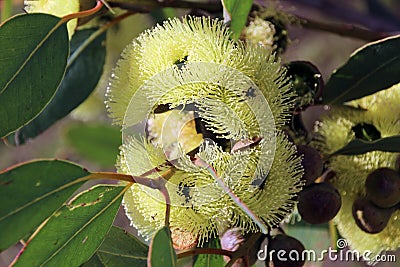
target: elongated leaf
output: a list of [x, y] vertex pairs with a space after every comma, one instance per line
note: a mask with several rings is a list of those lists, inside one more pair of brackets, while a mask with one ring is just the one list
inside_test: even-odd
[[112, 227], [100, 247], [90, 260], [90, 261], [83, 265], [86, 266], [95, 266], [114, 267], [124, 266], [147, 267], [147, 262], [148, 246], [144, 244], [139, 240], [122, 229], [117, 227]]
[[232, 35], [234, 39], [238, 39], [244, 26], [246, 25], [248, 15], [251, 9], [252, 3], [253, 5], [253, 0], [222, 0], [222, 1], [224, 8], [224, 12], [227, 12], [230, 18], [230, 29], [231, 29], [233, 33]]
[[0, 227], [1, 231], [0, 246], [0, 251], [5, 249], [19, 240], [31, 232], [37, 227], [69, 198], [75, 190], [79, 188], [84, 182], [81, 178], [87, 176], [89, 173], [81, 167], [68, 162], [56, 160], [45, 160], [41, 161], [35, 161], [20, 165], [0, 172]]
[[69, 43], [67, 29], [65, 23], [60, 25], [60, 18], [51, 15], [43, 14], [25, 14], [16, 16], [3, 24], [0, 29], [0, 137], [3, 137], [11, 133], [35, 118], [51, 99], [56, 91], [63, 77], [65, 71], [69, 49]]
[[102, 73], [105, 60], [105, 46], [104, 48], [105, 33], [101, 34], [92, 40], [90, 44], [85, 44], [89, 37], [96, 32], [94, 29], [87, 29], [85, 30], [77, 31], [74, 35], [71, 41], [71, 55], [68, 62], [66, 74], [61, 84], [54, 97], [41, 113], [33, 120], [8, 138], [9, 142], [19, 145], [25, 143], [29, 138], [33, 138], [44, 131], [52, 125], [59, 119], [63, 118], [84, 101], [96, 87]]
[[398, 136], [393, 136], [379, 139], [372, 141], [367, 141], [359, 139], [355, 139], [350, 142], [345, 146], [332, 154], [333, 155], [354, 155], [361, 154], [376, 150], [380, 151], [393, 152], [400, 152], [400, 135], [396, 135]]
[[[225, 266], [226, 263], [224, 262], [223, 257], [222, 255], [204, 254], [200, 254], [196, 259], [194, 265], [194, 267], [221, 267]], [[209, 242], [207, 243], [202, 247], [213, 248], [222, 248], [218, 239], [213, 239]]]
[[118, 154], [118, 149], [122, 142], [120, 130], [118, 128], [101, 124], [90, 124], [80, 125], [80, 124], [72, 127], [68, 130], [67, 135], [68, 142], [70, 143], [81, 156], [105, 166], [109, 167], [114, 165]]
[[164, 227], [158, 231], [151, 242], [149, 253], [148, 264], [151, 267], [177, 267], [177, 256], [172, 244], [171, 235], [170, 231], [168, 227]]
[[44, 265], [59, 266], [78, 266], [90, 259], [100, 245], [111, 226], [122, 200], [124, 187], [123, 186], [99, 185], [81, 193], [50, 217], [48, 221], [36, 236], [30, 242], [16, 264], [16, 266], [40, 266]]
[[395, 36], [368, 44], [355, 52], [345, 64], [333, 73], [326, 85], [323, 92], [323, 99], [324, 103], [339, 104], [366, 96], [387, 88], [400, 82], [400, 55], [399, 51], [400, 43], [400, 36]]

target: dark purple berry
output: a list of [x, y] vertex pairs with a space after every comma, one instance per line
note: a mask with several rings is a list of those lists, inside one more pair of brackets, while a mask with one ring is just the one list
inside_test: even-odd
[[320, 224], [325, 223], [329, 221], [335, 217], [339, 210], [341, 206], [341, 197], [338, 191], [334, 186], [329, 183], [323, 182], [325, 183], [314, 183], [305, 187], [299, 194], [298, 199], [298, 203], [297, 207], [300, 214], [305, 221], [312, 224]]
[[364, 231], [368, 233], [373, 234], [381, 232], [387, 225], [392, 213], [393, 213], [394, 209], [384, 209], [376, 206], [372, 203], [366, 198], [359, 198], [354, 201], [352, 209], [352, 214], [355, 221], [359, 228]]
[[[305, 249], [302, 243], [296, 239], [292, 237], [285, 235], [280, 234], [273, 237], [273, 239], [269, 242], [268, 247], [268, 252], [270, 257], [270, 261], [272, 261], [274, 267], [300, 267], [304, 265], [305, 261], [302, 255]], [[271, 266], [268, 262], [266, 262], [266, 266]]]
[[301, 163], [304, 169], [303, 179], [306, 183], [307, 185], [312, 183], [314, 182], [316, 178], [320, 176], [323, 170], [323, 161], [321, 157], [321, 156], [317, 150], [308, 146], [302, 145], [298, 145], [297, 148], [297, 153], [298, 155], [303, 157]]
[[396, 171], [392, 169], [386, 168], [379, 168], [369, 174], [366, 180], [365, 184], [367, 195], [371, 202], [378, 206], [382, 208], [387, 208], [392, 207], [396, 205], [400, 202], [400, 174]]

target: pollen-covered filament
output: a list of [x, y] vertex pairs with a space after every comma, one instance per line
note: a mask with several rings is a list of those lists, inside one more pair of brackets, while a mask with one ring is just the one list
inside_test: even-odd
[[[199, 245], [210, 236], [216, 235], [218, 230], [234, 226], [242, 227], [249, 232], [266, 231], [271, 227], [279, 223], [295, 206], [294, 196], [300, 191], [302, 184], [300, 158], [295, 155], [295, 147], [284, 136], [280, 129], [285, 122], [286, 113], [293, 107], [293, 97], [278, 59], [265, 49], [231, 40], [229, 30], [219, 21], [206, 18], [195, 18], [187, 17], [182, 20], [172, 19], [142, 34], [125, 49], [112, 77], [107, 93], [107, 106], [114, 121], [123, 127], [123, 143], [117, 166], [119, 172], [139, 175], [154, 169], [158, 171], [149, 173], [149, 178], [156, 179], [170, 167], [163, 165], [166, 161], [173, 162], [174, 173], [165, 184], [170, 196], [170, 228], [188, 233], [199, 240]], [[134, 183], [124, 197], [125, 210], [132, 223], [144, 237], [150, 238], [160, 227], [164, 226], [165, 201], [158, 191]], [[175, 110], [165, 111], [156, 107], [167, 107]]]

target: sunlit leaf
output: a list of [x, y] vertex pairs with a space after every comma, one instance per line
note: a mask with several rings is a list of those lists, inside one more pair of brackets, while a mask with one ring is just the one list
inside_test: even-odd
[[334, 72], [328, 81], [323, 91], [323, 103], [339, 104], [366, 96], [387, 88], [400, 82], [400, 55], [399, 51], [400, 43], [400, 36], [395, 36], [371, 43], [357, 50], [344, 65]]
[[124, 186], [103, 185], [99, 185], [81, 193], [75, 197], [55, 213], [28, 244], [15, 266], [40, 266], [44, 265], [55, 266], [79, 266], [90, 259], [100, 245], [111, 226], [122, 200], [124, 190]]
[[148, 262], [150, 267], [177, 267], [177, 256], [172, 244], [171, 235], [170, 231], [168, 227], [164, 227], [158, 231], [151, 242], [149, 253], [149, 257]]
[[65, 24], [60, 23], [61, 18], [46, 14], [26, 14], [16, 16], [2, 24], [0, 30], [0, 134], [1, 138], [11, 133], [27, 123], [37, 116], [51, 99], [56, 91], [64, 75], [69, 51], [69, 43], [67, 29]]
[[253, 2], [253, 0], [222, 0], [222, 1], [224, 8], [225, 16], [228, 15], [230, 19], [230, 29], [232, 30], [233, 34], [233, 38], [238, 39], [244, 26], [246, 25], [248, 15], [251, 9]]
[[54, 97], [41, 113], [33, 120], [8, 138], [9, 142], [19, 145], [24, 143], [30, 138], [35, 137], [44, 131], [52, 125], [59, 119], [63, 118], [84, 101], [96, 87], [102, 73], [105, 60], [105, 48], [104, 44], [105, 38], [105, 33], [99, 35], [95, 38], [89, 39], [96, 31], [95, 29], [85, 29], [75, 33], [71, 41], [71, 55], [68, 62], [66, 74]]
[[5, 249], [30, 233], [67, 200], [85, 181], [81, 179], [89, 174], [86, 170], [79, 166], [68, 162], [56, 160], [43, 160], [41, 161], [33, 161], [7, 169], [0, 173], [0, 227], [1, 231], [0, 246], [0, 251]]

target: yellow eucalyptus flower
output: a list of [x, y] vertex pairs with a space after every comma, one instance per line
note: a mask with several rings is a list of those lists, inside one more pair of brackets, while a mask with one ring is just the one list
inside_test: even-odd
[[[377, 151], [373, 151], [361, 155], [349, 156], [342, 155], [333, 157], [330, 160], [329, 167], [336, 173], [336, 177], [333, 182], [340, 192], [342, 197], [342, 207], [338, 214], [334, 220], [338, 228], [341, 235], [348, 240], [350, 246], [360, 252], [370, 250], [375, 255], [387, 250], [395, 250], [400, 247], [400, 211], [398, 210], [393, 214], [387, 226], [382, 232], [375, 234], [369, 234], [361, 230], [356, 224], [352, 215], [352, 204], [356, 198], [366, 195], [365, 188], [365, 181], [369, 173], [381, 167], [395, 168], [395, 163], [399, 153], [393, 153]], [[320, 135], [317, 145], [324, 154], [328, 155], [343, 147], [356, 137], [352, 128], [361, 123], [373, 124], [380, 133], [382, 138], [400, 134], [400, 85], [396, 85], [391, 88], [357, 100], [351, 101], [349, 104], [354, 107], [360, 107], [366, 110], [364, 111], [352, 108], [338, 107], [333, 108], [329, 114], [318, 126], [316, 130]]]
[[[202, 241], [228, 227], [238, 226], [252, 232], [259, 231], [258, 225], [227, 195], [210, 172], [194, 163], [186, 154], [198, 136], [186, 127], [193, 126], [184, 108], [193, 104], [199, 117], [209, 125], [212, 132], [235, 143], [261, 135], [262, 139], [256, 146], [232, 151], [225, 151], [212, 141], [204, 139], [196, 156], [210, 165], [233, 193], [237, 196], [269, 227], [276, 225], [291, 212], [295, 204], [294, 198], [301, 189], [302, 170], [299, 158], [295, 156], [295, 148], [279, 130], [284, 124], [293, 103], [293, 96], [278, 59], [262, 48], [230, 40], [228, 29], [224, 27], [222, 22], [205, 18], [189, 18], [183, 20], [173, 19], [142, 34], [125, 49], [113, 74], [107, 94], [107, 106], [114, 122], [121, 125], [125, 134], [117, 166], [118, 172], [139, 175], [158, 166], [160, 173], [167, 170], [159, 165], [170, 159], [170, 153], [165, 153], [165, 146], [169, 147], [174, 140], [160, 138], [168, 130], [194, 137], [181, 138], [180, 134], [174, 134], [177, 146], [175, 172], [166, 184], [171, 200], [170, 228], [196, 237]], [[165, 204], [159, 192], [135, 183], [124, 196], [125, 210], [132, 223], [144, 237], [149, 238], [164, 224]], [[143, 136], [138, 138], [129, 132], [133, 125], [144, 121], [148, 122], [150, 117], [152, 140]], [[152, 111], [161, 104], [176, 108], [167, 119], [159, 121], [153, 119]], [[188, 123], [168, 124], [168, 120], [175, 116], [186, 119]], [[154, 172], [149, 178], [157, 178], [160, 174]], [[176, 131], [179, 124], [184, 126], [181, 131]]]
[[[53, 15], [60, 17], [73, 13], [79, 12], [79, 0], [59, 1], [61, 0], [25, 0], [25, 10], [29, 13], [45, 13]], [[67, 23], [68, 32], [69, 34], [69, 38], [71, 39], [77, 25], [77, 19], [73, 19]]]

